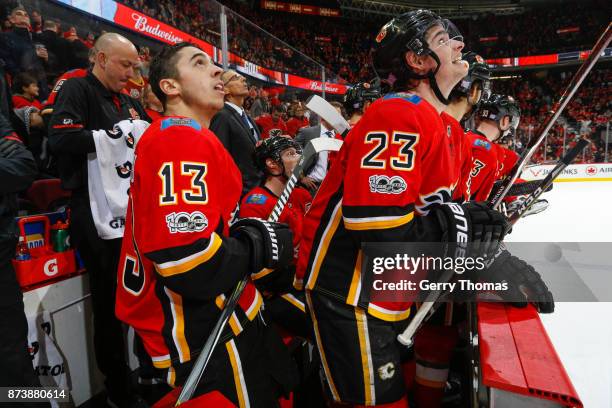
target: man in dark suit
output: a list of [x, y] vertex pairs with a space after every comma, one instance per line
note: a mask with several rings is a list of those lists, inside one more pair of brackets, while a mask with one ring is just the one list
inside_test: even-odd
[[[316, 160], [313, 165], [304, 172], [305, 176], [300, 180], [310, 191], [314, 193], [323, 180], [327, 172], [329, 165], [329, 161], [328, 152], [325, 151], [318, 154]], [[335, 133], [331, 125], [324, 120], [321, 119], [320, 124], [315, 126], [307, 127], [300, 129], [295, 137], [295, 141], [297, 142], [303, 147], [314, 138], [325, 137], [335, 138]], [[331, 105], [335, 107], [340, 114], [341, 112], [342, 105], [338, 102], [330, 102]]]
[[231, 155], [241, 172], [243, 185], [242, 190], [242, 196], [258, 185], [262, 179], [262, 175], [255, 165], [253, 158], [255, 145], [260, 138], [258, 127], [243, 108], [244, 101], [249, 93], [247, 82], [245, 78], [233, 70], [228, 70], [222, 74], [221, 78], [224, 84], [225, 98], [225, 107], [213, 117], [209, 128], [220, 140]]

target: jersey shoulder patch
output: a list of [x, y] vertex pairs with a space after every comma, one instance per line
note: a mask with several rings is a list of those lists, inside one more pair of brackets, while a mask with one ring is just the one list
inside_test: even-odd
[[168, 119], [163, 119], [160, 128], [162, 131], [174, 126], [185, 126], [190, 127], [198, 131], [201, 131], [201, 126], [198, 122], [193, 119], [187, 118], [166, 118]]
[[252, 194], [247, 197], [246, 202], [248, 204], [263, 204], [267, 201], [268, 197], [263, 194]]
[[403, 92], [398, 92], [400, 93], [392, 93], [388, 94], [383, 97], [384, 100], [395, 99], [402, 99], [413, 104], [417, 104], [421, 101], [421, 97], [415, 94]]
[[473, 144], [473, 145], [477, 147], [481, 147], [487, 150], [490, 150], [491, 148], [491, 143], [488, 141], [483, 140], [478, 138], [475, 138]]

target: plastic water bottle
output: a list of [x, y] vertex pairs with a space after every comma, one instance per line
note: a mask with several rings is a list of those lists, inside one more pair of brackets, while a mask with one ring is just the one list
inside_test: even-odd
[[26, 241], [24, 236], [20, 236], [19, 241], [16, 248], [16, 255], [15, 259], [19, 261], [26, 261], [31, 259], [31, 257], [29, 249]]

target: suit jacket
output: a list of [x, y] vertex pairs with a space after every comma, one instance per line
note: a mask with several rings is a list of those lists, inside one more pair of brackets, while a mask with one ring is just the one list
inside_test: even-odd
[[[243, 186], [242, 191], [242, 197], [261, 182], [263, 175], [257, 168], [253, 157], [256, 140], [251, 136], [251, 131], [241, 118], [234, 108], [226, 104], [224, 108], [215, 115], [212, 119], [209, 128], [219, 139], [233, 158], [241, 173]], [[257, 140], [260, 139], [259, 131], [254, 121], [247, 115], [257, 135]]]
[[[321, 125], [315, 125], [317, 126], [306, 127], [299, 130], [296, 135], [295, 140], [297, 142], [304, 148], [312, 139], [317, 138], [321, 136]], [[318, 161], [318, 153], [312, 165], [305, 169], [304, 174], [308, 176]]]

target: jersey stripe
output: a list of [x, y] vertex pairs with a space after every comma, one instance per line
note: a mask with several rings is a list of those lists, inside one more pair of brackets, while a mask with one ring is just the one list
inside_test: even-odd
[[358, 306], [357, 305], [361, 290], [361, 275], [362, 255], [362, 250], [359, 250], [355, 264], [353, 275], [349, 289], [346, 303], [354, 306]]
[[360, 348], [362, 359], [362, 365], [364, 385], [365, 405], [376, 405], [373, 369], [367, 321], [367, 317], [364, 310], [355, 307], [355, 313], [357, 325]]
[[182, 301], [182, 297], [176, 293], [167, 288], [163, 288], [170, 301], [171, 310], [173, 319], [172, 335], [174, 344], [177, 350], [179, 357], [179, 361], [182, 363], [189, 361], [191, 357], [189, 347], [185, 338], [184, 328], [184, 319]]
[[250, 403], [248, 393], [245, 382], [240, 357], [234, 341], [233, 339], [225, 343], [226, 347], [234, 375], [234, 379], [240, 408], [250, 408]]
[[315, 285], [323, 259], [325, 258], [330, 242], [336, 231], [340, 223], [340, 220], [342, 216], [342, 212], [341, 208], [342, 202], [340, 199], [336, 205], [320, 240], [315, 256], [312, 270], [308, 279], [306, 286], [307, 289], [313, 289]]
[[333, 398], [335, 402], [340, 402], [340, 397], [332, 377], [331, 372], [328, 365], [326, 355], [323, 349], [319, 332], [318, 322], [313, 309], [309, 291], [305, 291], [306, 299], [309, 305], [309, 309], [312, 320], [316, 343], [319, 353], [323, 367], [325, 376], [327, 380]]
[[154, 264], [156, 269], [161, 276], [167, 277], [189, 271], [211, 259], [215, 255], [222, 244], [221, 238], [215, 233], [213, 233], [206, 248], [203, 250], [178, 260], [174, 261], [170, 261], [158, 264]]
[[173, 367], [169, 367], [167, 374], [166, 381], [168, 384], [169, 385], [174, 388], [175, 386], [175, 382], [176, 378], [175, 371]]
[[386, 321], [394, 322], [403, 320], [408, 318], [412, 309], [402, 310], [396, 311], [387, 309], [372, 303], [368, 303], [368, 314], [380, 319]]
[[255, 298], [248, 309], [245, 311], [247, 316], [249, 320], [253, 320], [257, 314], [263, 302], [263, 299], [260, 293], [256, 288], [255, 290]]
[[280, 296], [288, 302], [300, 310], [305, 313], [305, 306], [303, 302], [302, 302], [297, 298], [291, 294], [290, 293], [286, 293]]
[[269, 274], [275, 270], [273, 269], [265, 268], [260, 271], [256, 273], [251, 274], [251, 278], [252, 280], [256, 280], [268, 275]]
[[400, 216], [375, 217], [353, 218], [343, 217], [344, 225], [347, 230], [361, 230], [384, 229], [395, 228], [409, 223], [414, 217], [414, 212], [410, 212], [410, 213]]
[[170, 355], [168, 353], [167, 355], [159, 356], [153, 356], [151, 357], [154, 367], [162, 369], [169, 368], [171, 365]]
[[[235, 312], [233, 312], [229, 320], [229, 324], [232, 331], [235, 336], [237, 336], [242, 332], [243, 328], [238, 319]], [[216, 306], [221, 310], [225, 307], [226, 295], [222, 294], [216, 297], [215, 302]]]

